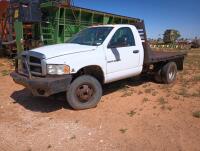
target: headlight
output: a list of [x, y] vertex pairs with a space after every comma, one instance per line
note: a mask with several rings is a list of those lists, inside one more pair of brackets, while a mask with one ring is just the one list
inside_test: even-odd
[[47, 65], [47, 73], [51, 75], [58, 75], [69, 74], [70, 72], [70, 67], [66, 65]]

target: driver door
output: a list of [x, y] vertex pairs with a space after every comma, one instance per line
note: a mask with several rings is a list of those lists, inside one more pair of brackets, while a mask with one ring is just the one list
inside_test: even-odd
[[132, 31], [131, 28], [127, 27], [123, 27], [118, 29], [112, 38], [108, 46], [106, 51], [107, 63], [107, 74], [115, 73], [116, 72], [120, 72], [134, 68], [138, 67], [139, 66], [140, 56], [139, 50], [140, 50], [137, 45], [136, 47], [134, 36]]

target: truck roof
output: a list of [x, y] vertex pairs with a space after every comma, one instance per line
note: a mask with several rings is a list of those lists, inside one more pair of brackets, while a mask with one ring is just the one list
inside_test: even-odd
[[94, 25], [90, 27], [136, 27], [134, 25], [128, 24], [108, 24], [106, 25]]

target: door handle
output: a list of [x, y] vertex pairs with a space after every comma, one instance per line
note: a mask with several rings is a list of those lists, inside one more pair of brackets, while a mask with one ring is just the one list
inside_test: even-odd
[[139, 53], [139, 50], [134, 50], [133, 53], [135, 54]]

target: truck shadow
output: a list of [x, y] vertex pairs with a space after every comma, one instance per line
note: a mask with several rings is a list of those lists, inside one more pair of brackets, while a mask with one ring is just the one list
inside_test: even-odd
[[135, 87], [136, 87], [145, 83], [150, 82], [154, 82], [151, 76], [138, 76], [140, 77], [136, 77], [123, 80], [108, 84], [104, 85], [103, 88], [104, 92], [103, 90], [104, 93], [102, 94], [106, 95], [112, 93], [116, 91], [124, 88], [128, 86]]
[[[40, 97], [33, 97], [28, 89], [24, 89], [22, 90], [16, 91], [10, 96], [14, 101], [14, 103], [17, 103], [21, 105], [26, 109], [31, 111], [38, 112], [47, 113], [56, 111], [62, 109], [72, 110], [72, 108], [67, 104], [65, 93], [60, 93], [46, 98]], [[116, 91], [124, 88], [128, 86], [138, 86], [144, 83], [152, 81], [153, 80], [148, 77], [147, 76], [145, 77], [141, 77], [131, 78], [124, 80], [119, 81], [109, 84], [103, 86], [103, 95], [111, 94], [112, 93]]]
[[64, 108], [65, 109], [71, 109], [66, 100], [65, 99], [65, 93], [62, 93], [51, 96], [46, 98], [44, 97], [36, 97], [32, 96], [31, 92], [27, 89], [22, 89], [24, 90], [17, 91], [12, 94], [11, 97], [15, 102], [13, 103], [17, 103], [23, 106], [25, 109], [30, 110], [35, 112], [39, 112], [46, 113], [53, 112]]

